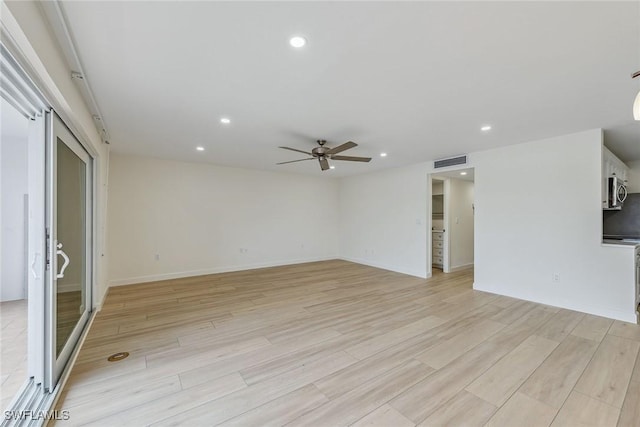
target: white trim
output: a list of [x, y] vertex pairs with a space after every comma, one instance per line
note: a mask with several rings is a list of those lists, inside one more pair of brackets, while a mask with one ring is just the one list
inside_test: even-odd
[[249, 270], [290, 265], [339, 259], [338, 257], [320, 257], [304, 258], [292, 260], [250, 264], [195, 270], [134, 277], [130, 278], [117, 279], [109, 281], [109, 287], [114, 286], [119, 286], [158, 281], [183, 278], [203, 275], [242, 271]]
[[470, 263], [468, 264], [467, 264], [450, 268], [449, 272], [456, 272], [464, 270], [472, 269], [474, 267], [474, 263]]
[[[431, 277], [430, 273], [426, 277], [413, 271], [403, 271], [384, 265], [373, 263], [363, 260], [355, 259], [344, 257], [316, 257], [310, 258], [276, 262], [252, 264], [237, 266], [195, 270], [154, 275], [142, 276], [131, 278], [113, 280], [109, 282], [109, 287], [124, 286], [142, 283], [184, 278], [204, 275], [243, 271], [264, 268], [284, 266], [313, 262], [327, 261], [332, 260], [341, 260], [369, 266], [424, 279]], [[106, 296], [108, 289], [101, 299], [101, 306]]]
[[635, 311], [625, 312], [619, 310], [600, 307], [596, 307], [577, 304], [572, 300], [567, 300], [555, 299], [552, 301], [520, 295], [516, 292], [504, 292], [502, 289], [499, 293], [487, 286], [477, 286], [474, 281], [473, 289], [498, 295], [506, 296], [522, 300], [575, 311], [599, 316], [636, 324], [637, 320]]
[[108, 143], [109, 137], [104, 120], [94, 96], [79, 55], [77, 54], [75, 39], [68, 25], [64, 6], [59, 0], [51, 0], [38, 3], [41, 7], [47, 20], [51, 26], [54, 34], [72, 72], [77, 74], [82, 77], [73, 79], [78, 85], [80, 91], [92, 115], [95, 126], [103, 142]]
[[385, 264], [383, 264], [357, 258], [345, 257], [340, 257], [339, 259], [355, 263], [373, 267], [382, 269], [407, 275], [424, 279], [430, 277], [429, 273], [425, 276], [424, 272], [415, 270], [399, 269], [396, 267]]

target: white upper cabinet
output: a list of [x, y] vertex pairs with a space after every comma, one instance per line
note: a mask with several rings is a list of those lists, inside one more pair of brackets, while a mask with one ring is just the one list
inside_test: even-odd
[[607, 177], [616, 176], [626, 182], [628, 178], [629, 167], [623, 162], [608, 149], [603, 146], [602, 178], [602, 195], [603, 205], [606, 205], [607, 193]]
[[605, 147], [603, 147], [603, 178], [607, 178], [615, 175], [616, 176], [624, 181], [627, 180], [628, 169], [627, 165], [623, 162], [609, 150]]

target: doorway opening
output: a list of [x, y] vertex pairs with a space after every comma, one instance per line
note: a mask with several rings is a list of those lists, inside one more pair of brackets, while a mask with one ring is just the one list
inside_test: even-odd
[[92, 312], [91, 297], [93, 282], [94, 241], [93, 234], [94, 159], [57, 114], [38, 88], [4, 45], [0, 42], [0, 60], [3, 72], [0, 81], [0, 291], [1, 352], [0, 377], [1, 384], [0, 403], [12, 421], [36, 421], [32, 416], [50, 408], [59, 390], [60, 380], [75, 352]]
[[475, 180], [474, 167], [435, 173], [429, 177], [431, 191], [430, 216], [431, 228], [430, 239], [431, 257], [429, 261], [432, 274], [447, 273], [474, 268], [474, 222], [475, 210], [474, 187]]
[[29, 120], [4, 99], [0, 98], [0, 185], [1, 189], [0, 212], [0, 328], [1, 349], [0, 378], [2, 390], [0, 401], [2, 409], [7, 408], [24, 383], [27, 377], [28, 363], [28, 294], [27, 290], [28, 276], [28, 170], [27, 165], [29, 130]]

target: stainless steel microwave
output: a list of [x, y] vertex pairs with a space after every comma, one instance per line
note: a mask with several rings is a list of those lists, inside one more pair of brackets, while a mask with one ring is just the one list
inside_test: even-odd
[[621, 210], [627, 195], [627, 189], [624, 181], [619, 178], [615, 176], [607, 178], [607, 199], [605, 202], [606, 204], [603, 209], [608, 210]]

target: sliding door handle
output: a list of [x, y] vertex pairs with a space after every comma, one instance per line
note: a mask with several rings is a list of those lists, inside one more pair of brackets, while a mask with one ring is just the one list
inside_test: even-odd
[[62, 250], [63, 245], [61, 244], [63, 243], [57, 243], [56, 248], [57, 248], [56, 253], [56, 255], [62, 256], [64, 260], [64, 263], [60, 270], [60, 271], [56, 276], [57, 279], [64, 278], [64, 273], [70, 262], [70, 260], [66, 253]]
[[36, 269], [37, 262], [38, 258], [42, 255], [38, 252], [37, 251], [34, 255], [32, 264], [31, 265], [31, 272], [33, 276], [34, 279], [39, 279], [40, 277]]

